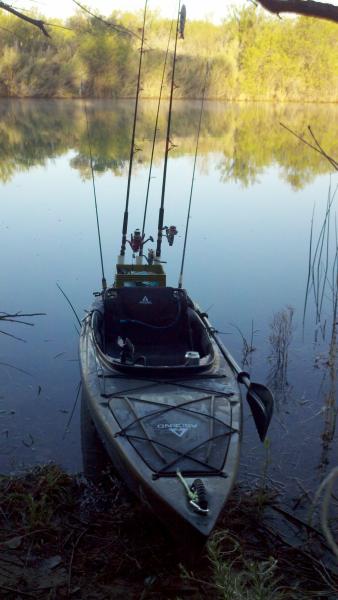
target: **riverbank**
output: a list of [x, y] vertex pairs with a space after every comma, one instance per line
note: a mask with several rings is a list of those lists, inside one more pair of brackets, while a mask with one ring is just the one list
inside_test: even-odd
[[338, 575], [324, 539], [315, 528], [292, 519], [292, 515], [283, 515], [283, 525], [274, 519], [280, 510], [276, 493], [263, 489], [246, 491], [239, 486], [233, 494], [218, 528], [198, 557], [193, 558], [185, 549], [184, 558], [180, 548], [169, 536], [163, 525], [126, 491], [125, 487], [108, 471], [96, 486], [80, 476], [70, 476], [54, 465], [48, 465], [15, 477], [2, 476], [0, 480], [0, 589], [2, 599], [33, 598], [78, 598], [95, 599], [118, 598], [204, 598], [211, 595], [215, 598], [237, 600], [297, 600], [321, 597], [330, 600], [337, 597]]
[[[278, 20], [254, 5], [229, 11], [221, 25], [217, 25], [204, 21], [187, 21], [184, 41], [179, 39], [175, 98], [200, 98], [204, 79], [206, 59], [210, 63], [206, 97], [231, 101], [248, 100], [338, 102], [338, 77], [336, 25], [323, 20], [300, 18]], [[2, 59], [0, 67], [0, 95], [9, 97], [62, 98], [91, 97], [104, 98], [129, 97], [135, 93], [136, 79], [139, 57], [139, 35], [122, 35], [83, 11], [64, 21], [48, 19], [50, 39], [38, 33], [32, 25], [2, 11], [0, 15], [0, 46]], [[146, 24], [146, 49], [142, 70], [142, 93], [144, 97], [158, 98], [171, 22], [149, 12]], [[113, 12], [111, 20], [125, 31], [138, 32], [142, 24], [142, 14]], [[171, 67], [168, 66], [164, 81], [164, 94], [168, 95]], [[169, 46], [169, 65], [171, 65], [173, 42]]]

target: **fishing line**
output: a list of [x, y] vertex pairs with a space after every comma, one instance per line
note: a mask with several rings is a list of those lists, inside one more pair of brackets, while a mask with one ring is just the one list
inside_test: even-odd
[[209, 69], [209, 65], [207, 62], [206, 69], [203, 89], [202, 92], [202, 98], [200, 110], [199, 121], [197, 136], [195, 153], [190, 193], [187, 216], [183, 249], [182, 256], [181, 268], [179, 277], [178, 288], [182, 288], [183, 280], [184, 263], [185, 261], [186, 247], [188, 232], [190, 216], [191, 205], [194, 183], [199, 143], [201, 125], [205, 98], [205, 94]]
[[56, 284], [58, 288], [66, 300], [70, 307], [72, 311], [75, 316], [80, 327], [81, 327], [81, 321], [72, 303], [60, 285], [56, 281]]
[[130, 191], [131, 178], [132, 172], [133, 160], [136, 149], [135, 148], [135, 138], [138, 107], [140, 89], [140, 85], [142, 61], [144, 50], [145, 25], [147, 9], [147, 0], [146, 0], [144, 10], [143, 21], [142, 38], [140, 52], [138, 75], [137, 84], [135, 106], [133, 124], [132, 139], [130, 153], [128, 177], [127, 190], [122, 232], [122, 238], [120, 254], [121, 256], [125, 256], [128, 223], [128, 214]]
[[[161, 82], [159, 97], [156, 116], [152, 147], [149, 172], [147, 186], [144, 214], [142, 228], [142, 240], [145, 233], [145, 227], [147, 211], [149, 194], [150, 184], [152, 172], [153, 161], [156, 139], [158, 128], [158, 124], [160, 107], [162, 98], [162, 93], [164, 84], [164, 80], [170, 43], [171, 36], [172, 32], [173, 22], [172, 20], [171, 23], [164, 63]], [[141, 256], [142, 252], [142, 248], [141, 246], [139, 253]]]
[[93, 164], [91, 144], [90, 138], [88, 117], [87, 113], [86, 102], [84, 105], [84, 109], [86, 121], [87, 133], [89, 151], [91, 172], [92, 180], [93, 192], [94, 196], [95, 208], [97, 227], [99, 246], [102, 276], [102, 287], [105, 291], [107, 287], [104, 271], [102, 248], [101, 238], [100, 227], [98, 212], [96, 191], [94, 171]]
[[174, 87], [174, 83], [176, 62], [177, 47], [178, 33], [180, 32], [181, 38], [183, 35], [183, 30], [180, 26], [180, 19], [181, 15], [180, 12], [181, 2], [179, 0], [178, 5], [178, 13], [177, 17], [175, 41], [173, 60], [172, 72], [171, 87], [169, 103], [168, 116], [166, 140], [162, 186], [160, 207], [159, 211], [157, 244], [156, 251], [156, 257], [160, 259], [161, 253], [162, 235], [164, 215], [164, 203], [166, 183], [168, 156], [170, 149], [170, 136], [172, 109]]

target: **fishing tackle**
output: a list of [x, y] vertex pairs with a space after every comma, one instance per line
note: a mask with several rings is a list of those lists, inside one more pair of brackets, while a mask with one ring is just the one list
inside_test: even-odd
[[170, 226], [165, 226], [161, 229], [165, 231], [165, 233], [169, 246], [173, 246], [175, 236], [176, 236], [178, 232], [176, 226], [172, 225]]
[[[164, 63], [162, 73], [161, 83], [158, 101], [156, 117], [153, 137], [151, 154], [149, 171], [148, 176], [147, 188], [146, 195], [142, 228], [142, 236], [145, 231], [145, 226], [147, 213], [150, 185], [152, 174], [153, 161], [158, 127], [159, 115], [161, 103], [164, 84], [164, 80], [166, 69], [170, 43], [173, 25], [173, 20], [171, 23], [167, 45]], [[140, 255], [142, 255], [142, 250], [140, 250]]]
[[184, 39], [184, 33], [186, 18], [186, 6], [183, 4], [181, 8], [180, 15], [179, 25], [179, 29], [180, 39]]
[[132, 139], [130, 153], [128, 176], [127, 189], [124, 215], [123, 219], [122, 236], [120, 255], [122, 258], [125, 254], [126, 246], [127, 238], [126, 240], [127, 233], [129, 213], [128, 214], [129, 204], [130, 190], [132, 170], [134, 156], [136, 151], [138, 150], [135, 144], [136, 127], [138, 110], [139, 98], [141, 87], [141, 78], [142, 60], [144, 51], [145, 28], [147, 9], [147, 4], [148, 0], [146, 0], [145, 3], [143, 20], [142, 37], [140, 52], [138, 73], [136, 94], [134, 114], [133, 124]]
[[148, 254], [147, 261], [148, 265], [152, 265], [154, 262], [155, 257], [155, 253], [153, 249], [151, 248], [148, 249]]
[[180, 8], [180, 0], [178, 1], [178, 10], [176, 26], [176, 31], [172, 67], [171, 87], [169, 100], [168, 115], [164, 161], [162, 185], [160, 206], [159, 210], [157, 239], [156, 252], [156, 257], [160, 260], [161, 254], [162, 235], [164, 216], [164, 206], [166, 183], [168, 156], [170, 149], [170, 140], [171, 124], [172, 110], [173, 96], [175, 84], [175, 72], [177, 57], [177, 43], [179, 30]]
[[187, 482], [184, 478], [178, 469], [176, 473], [178, 478], [182, 484], [186, 492], [189, 503], [193, 508], [197, 512], [206, 515], [209, 511], [207, 497], [205, 487], [201, 479], [196, 479], [190, 487]]
[[145, 234], [141, 235], [140, 229], [136, 229], [133, 234], [131, 234], [130, 240], [127, 240], [127, 241], [131, 248], [134, 253], [141, 252], [142, 252], [143, 246], [149, 241], [153, 242], [154, 241], [152, 236], [150, 236], [145, 241]]
[[117, 342], [119, 346], [121, 349], [120, 358], [121, 364], [126, 364], [126, 362], [134, 362], [135, 347], [127, 336], [125, 339], [119, 337]]

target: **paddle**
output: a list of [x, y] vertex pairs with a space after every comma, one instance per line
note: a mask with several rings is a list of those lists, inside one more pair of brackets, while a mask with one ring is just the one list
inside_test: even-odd
[[266, 386], [257, 383], [251, 382], [249, 374], [241, 369], [224, 345], [217, 337], [213, 328], [204, 313], [198, 313], [206, 324], [208, 331], [214, 340], [225, 359], [236, 374], [238, 382], [244, 384], [247, 389], [247, 400], [250, 407], [257, 431], [262, 442], [264, 441], [273, 413], [274, 401], [272, 393]]

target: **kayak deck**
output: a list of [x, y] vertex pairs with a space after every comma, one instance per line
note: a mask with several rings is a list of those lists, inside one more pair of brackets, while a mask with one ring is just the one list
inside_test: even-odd
[[140, 457], [152, 472], [152, 479], [167, 476], [176, 476], [178, 469], [182, 474], [198, 476], [207, 475], [224, 475], [223, 470], [232, 436], [238, 433], [238, 424], [233, 411], [238, 399], [233, 391], [226, 392], [217, 388], [211, 389], [203, 388], [196, 379], [188, 381], [156, 382], [152, 381], [142, 382], [139, 388], [113, 393], [109, 398], [109, 408], [119, 427], [114, 437], [121, 436], [128, 440]]

